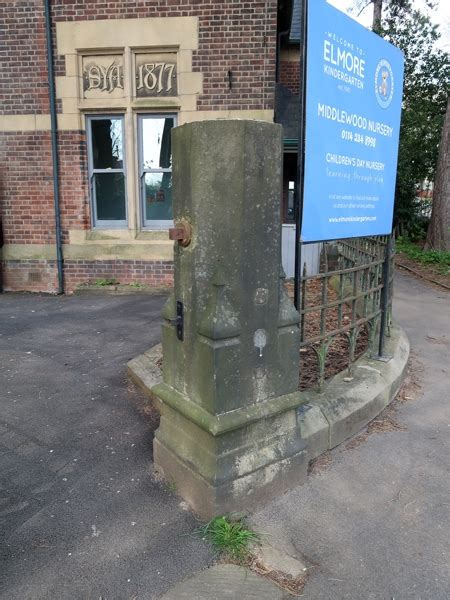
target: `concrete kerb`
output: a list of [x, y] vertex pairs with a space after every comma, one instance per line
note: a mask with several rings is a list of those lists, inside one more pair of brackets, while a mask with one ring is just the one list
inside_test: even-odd
[[159, 343], [140, 355], [131, 360], [127, 364], [127, 372], [132, 381], [138, 385], [145, 393], [149, 400], [153, 400], [153, 396], [150, 390], [156, 385], [162, 382], [162, 371], [158, 363], [162, 360], [162, 344]]
[[[393, 358], [388, 362], [382, 362], [363, 356], [353, 364], [353, 376], [350, 381], [346, 372], [340, 373], [326, 382], [322, 392], [311, 390], [301, 393], [304, 401], [298, 408], [298, 425], [311, 460], [338, 445], [358, 432], [381, 412], [395, 397], [401, 385], [409, 356], [409, 341], [402, 329], [395, 325], [391, 329], [391, 336], [387, 338], [386, 351]], [[162, 356], [162, 346], [158, 344], [143, 354], [131, 360], [127, 365], [128, 374], [135, 383], [142, 388], [148, 397], [152, 399], [151, 389], [162, 381], [162, 373], [158, 363]]]

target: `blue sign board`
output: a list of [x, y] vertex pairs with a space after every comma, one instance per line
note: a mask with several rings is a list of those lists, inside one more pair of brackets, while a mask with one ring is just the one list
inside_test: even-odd
[[403, 56], [401, 51], [322, 0], [314, 0], [309, 3], [308, 16], [305, 154], [303, 213], [301, 237], [306, 242], [391, 233], [396, 175], [403, 81]]

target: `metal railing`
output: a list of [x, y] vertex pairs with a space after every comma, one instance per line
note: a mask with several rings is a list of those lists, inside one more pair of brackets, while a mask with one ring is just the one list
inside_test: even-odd
[[321, 273], [309, 276], [304, 265], [301, 281], [301, 302], [300, 315], [301, 344], [300, 385], [303, 389], [317, 384], [320, 390], [327, 377], [346, 369], [351, 378], [353, 362], [365, 352], [382, 359], [384, 355], [384, 337], [389, 334], [391, 321], [393, 254], [391, 236], [374, 237], [346, 239], [324, 245]]

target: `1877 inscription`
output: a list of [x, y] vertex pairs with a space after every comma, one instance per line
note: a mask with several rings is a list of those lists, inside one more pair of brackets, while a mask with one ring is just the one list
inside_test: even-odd
[[177, 96], [176, 54], [152, 54], [136, 54], [136, 70], [135, 74], [136, 82], [136, 96], [141, 97], [164, 96]]

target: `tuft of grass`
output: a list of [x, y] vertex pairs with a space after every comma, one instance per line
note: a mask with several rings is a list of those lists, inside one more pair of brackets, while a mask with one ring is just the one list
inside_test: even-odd
[[99, 287], [103, 287], [116, 285], [120, 283], [117, 279], [113, 278], [108, 279], [104, 278], [100, 278], [100, 279], [95, 280], [94, 284]]
[[174, 496], [177, 492], [177, 488], [175, 482], [171, 481], [167, 481], [169, 482], [166, 482], [166, 486], [170, 493], [174, 494]]
[[145, 284], [140, 283], [142, 282], [134, 281], [129, 284], [130, 287], [137, 288], [144, 288], [145, 286]]
[[243, 518], [233, 518], [233, 515], [215, 517], [205, 525], [199, 529], [200, 535], [211, 543], [214, 549], [220, 554], [227, 554], [232, 560], [241, 561], [247, 558], [250, 552], [249, 544], [259, 542], [259, 536], [245, 525]]

